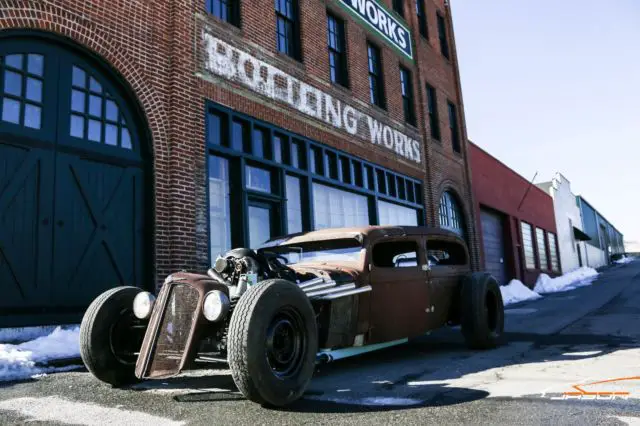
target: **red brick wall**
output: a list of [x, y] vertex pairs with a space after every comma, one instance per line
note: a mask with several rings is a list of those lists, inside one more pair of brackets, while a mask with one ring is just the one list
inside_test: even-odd
[[[0, 29], [37, 29], [71, 39], [100, 57], [122, 76], [140, 107], [149, 126], [153, 161], [154, 227], [152, 246], [155, 270], [153, 279], [157, 283], [175, 269], [201, 269], [207, 266], [208, 252], [207, 230], [206, 157], [204, 130], [204, 104], [208, 99], [423, 181], [428, 224], [437, 224], [438, 199], [444, 190], [452, 190], [458, 195], [465, 210], [472, 250], [477, 253], [469, 175], [465, 143], [466, 135], [453, 32], [449, 27], [451, 61], [440, 55], [436, 21], [436, 9], [450, 19], [444, 0], [426, 0], [430, 39], [422, 40], [419, 34], [414, 1], [405, 1], [405, 18], [416, 41], [415, 63], [408, 62], [359, 22], [354, 21], [334, 0], [300, 0], [301, 15], [302, 63], [276, 52], [274, 0], [241, 1], [241, 29], [221, 22], [206, 13], [203, 0], [137, 1], [60, 0], [55, 2], [16, 0], [2, 1]], [[422, 160], [419, 164], [403, 159], [386, 149], [321, 125], [298, 112], [218, 79], [202, 76], [201, 32], [205, 26], [221, 38], [385, 123], [420, 141], [422, 145]], [[326, 8], [345, 19], [350, 88], [346, 89], [330, 83], [326, 41]], [[381, 48], [387, 106], [385, 111], [369, 104], [366, 43], [368, 39]], [[417, 126], [404, 125], [399, 70], [400, 63], [412, 70]], [[429, 137], [424, 90], [426, 81], [438, 90], [442, 143], [431, 141]], [[458, 106], [462, 155], [452, 152], [448, 129], [447, 98]], [[390, 9], [391, 0], [384, 0]]]
[[534, 284], [538, 275], [542, 272], [552, 275], [546, 270], [535, 269], [527, 270], [522, 263], [523, 255], [521, 243], [520, 221], [526, 222], [534, 227], [534, 240], [536, 227], [557, 234], [553, 202], [551, 196], [539, 188], [491, 155], [473, 143], [468, 143], [473, 181], [473, 190], [476, 202], [477, 228], [481, 239], [481, 230], [479, 213], [481, 207], [489, 208], [498, 211], [506, 217], [505, 225], [508, 238], [505, 248], [508, 257], [507, 262], [511, 267], [511, 274], [525, 283], [530, 285]]

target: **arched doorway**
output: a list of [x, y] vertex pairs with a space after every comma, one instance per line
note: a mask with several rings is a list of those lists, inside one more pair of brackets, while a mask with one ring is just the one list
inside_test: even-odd
[[29, 323], [73, 321], [78, 319], [93, 298], [106, 289], [120, 285], [143, 286], [145, 257], [145, 158], [141, 121], [127, 93], [109, 69], [88, 55], [64, 43], [46, 37], [17, 35], [0, 37], [0, 281], [2, 289], [0, 325], [25, 325]]
[[442, 195], [440, 200], [439, 215], [440, 226], [453, 231], [465, 239], [465, 222], [461, 207], [455, 195], [450, 191], [445, 191]]

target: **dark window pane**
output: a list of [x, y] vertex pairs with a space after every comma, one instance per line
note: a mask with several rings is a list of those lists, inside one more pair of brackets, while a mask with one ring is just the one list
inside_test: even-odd
[[44, 59], [42, 55], [38, 54], [28, 54], [28, 63], [27, 68], [29, 73], [36, 75], [41, 76], [43, 75]]
[[102, 91], [102, 86], [95, 78], [91, 77], [90, 78], [90, 90], [94, 92], [101, 93]]
[[242, 151], [244, 144], [244, 128], [243, 123], [238, 122], [234, 120], [232, 127], [232, 148], [238, 151]]
[[278, 163], [282, 163], [282, 140], [280, 136], [276, 135], [274, 135], [273, 140], [273, 160]]
[[118, 144], [118, 127], [115, 125], [110, 124], [106, 124], [105, 127], [105, 143], [108, 145], [117, 146]]
[[444, 17], [438, 13], [437, 20], [439, 37], [441, 52], [444, 57], [448, 59], [449, 57], [449, 50], [447, 34], [446, 23]]
[[16, 96], [22, 96], [22, 78], [20, 74], [12, 71], [7, 70], [5, 71], [4, 86], [4, 92]]
[[92, 95], [90, 95], [89, 100], [89, 114], [90, 114], [97, 117], [101, 117], [102, 115], [102, 98], [98, 96]]
[[222, 145], [221, 124], [221, 118], [218, 114], [207, 113], [208, 127], [208, 142], [212, 144], [218, 145]]
[[388, 173], [387, 176], [387, 182], [388, 194], [393, 197], [396, 197], [396, 182], [395, 175]]
[[101, 132], [102, 130], [102, 123], [99, 121], [90, 119], [88, 122], [88, 139], [92, 141], [99, 142], [101, 142], [102, 138]]
[[71, 107], [72, 111], [80, 112], [84, 113], [85, 111], [85, 93], [81, 91], [77, 90], [72, 90]]
[[399, 177], [397, 183], [398, 197], [403, 200], [406, 199], [405, 185], [405, 181], [403, 178]]
[[28, 99], [37, 102], [42, 102], [42, 88], [43, 84], [41, 80], [36, 79], [29, 77], [27, 78], [26, 97]]
[[252, 140], [252, 155], [260, 157], [264, 157], [264, 131], [261, 129], [254, 129], [254, 132]]
[[2, 116], [2, 120], [8, 122], [18, 124], [20, 123], [20, 102], [9, 98], [4, 98], [3, 101]]
[[109, 120], [117, 122], [118, 118], [118, 107], [114, 101], [112, 100], [106, 100], [106, 119]]
[[80, 116], [75, 115], [71, 115], [70, 126], [70, 135], [74, 137], [80, 138], [84, 138], [84, 118]]
[[353, 171], [353, 178], [355, 185], [361, 187], [364, 185], [363, 182], [363, 172], [361, 163], [357, 161], [352, 161]]
[[72, 84], [77, 87], [86, 88], [86, 73], [81, 68], [74, 66], [73, 65], [72, 72]]
[[271, 183], [271, 171], [251, 166], [246, 166], [245, 170], [247, 175], [245, 176], [247, 189], [270, 193], [272, 188]]
[[378, 191], [379, 192], [385, 194], [387, 193], [386, 185], [385, 172], [381, 170], [376, 170], [377, 177]]
[[393, 0], [393, 8], [400, 16], [404, 16], [403, 0]]
[[299, 163], [300, 144], [294, 141], [291, 145], [291, 166], [297, 168], [301, 168], [300, 161]]
[[127, 128], [122, 128], [121, 133], [121, 147], [128, 149], [132, 149], [130, 134]]
[[6, 65], [14, 68], [21, 69], [23, 68], [23, 55], [21, 54], [10, 54], [12, 55], [7, 55], [5, 59], [5, 63]]
[[41, 109], [39, 106], [35, 106], [30, 104], [25, 104], [25, 108], [24, 125], [29, 128], [40, 129], [41, 125]]

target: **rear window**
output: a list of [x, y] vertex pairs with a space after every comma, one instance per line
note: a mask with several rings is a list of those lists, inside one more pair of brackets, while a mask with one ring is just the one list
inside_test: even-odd
[[418, 244], [414, 241], [398, 241], [394, 242], [384, 242], [376, 244], [373, 248], [372, 255], [373, 264], [378, 267], [392, 268], [409, 267], [413, 267], [417, 266], [418, 252]]
[[466, 265], [468, 261], [466, 252], [464, 248], [461, 244], [455, 242], [443, 240], [429, 240], [427, 243], [427, 255], [430, 266]]

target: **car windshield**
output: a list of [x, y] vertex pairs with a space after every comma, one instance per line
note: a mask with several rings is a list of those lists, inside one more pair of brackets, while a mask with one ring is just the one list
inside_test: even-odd
[[288, 265], [305, 262], [357, 262], [361, 259], [362, 253], [362, 244], [356, 239], [348, 238], [350, 239], [335, 239], [323, 241], [314, 241], [291, 245], [272, 246], [258, 249], [266, 254], [273, 254], [278, 256], [281, 260], [285, 260]]

